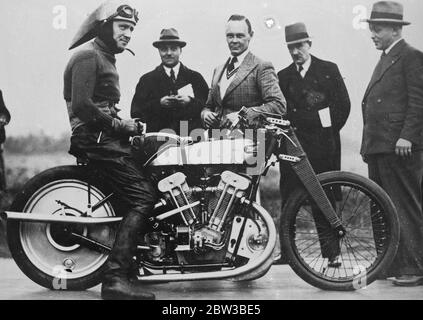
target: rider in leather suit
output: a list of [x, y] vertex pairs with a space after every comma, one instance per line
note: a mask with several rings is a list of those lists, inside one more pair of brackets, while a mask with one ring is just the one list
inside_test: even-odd
[[64, 78], [64, 97], [67, 103], [69, 116], [72, 128], [71, 147], [70, 153], [78, 157], [84, 154], [114, 188], [115, 192], [128, 211], [123, 214], [124, 218], [118, 230], [114, 246], [106, 264], [101, 293], [103, 299], [155, 299], [154, 295], [143, 291], [142, 286], [131, 276], [134, 262], [133, 258], [136, 250], [138, 234], [144, 235], [148, 229], [148, 219], [157, 200], [157, 195], [153, 185], [134, 159], [128, 137], [141, 134], [140, 124], [133, 120], [122, 120], [118, 115], [116, 105], [120, 99], [119, 77], [115, 65], [116, 60], [115, 55], [125, 51], [138, 20], [138, 12], [128, 5], [115, 5], [106, 2], [87, 18], [74, 40], [70, 50], [94, 38], [96, 38], [73, 55], [66, 68]]

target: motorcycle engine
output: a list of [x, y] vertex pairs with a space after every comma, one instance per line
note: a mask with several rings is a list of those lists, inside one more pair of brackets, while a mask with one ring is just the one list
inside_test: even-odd
[[195, 203], [196, 205], [180, 212], [181, 223], [174, 228], [175, 232], [176, 246], [175, 252], [179, 253], [184, 252], [191, 256], [193, 252], [199, 255], [210, 255], [210, 251], [215, 252], [220, 251], [227, 246], [227, 241], [229, 238], [229, 232], [226, 232], [230, 226], [227, 222], [231, 221], [231, 212], [245, 194], [250, 185], [250, 181], [246, 178], [230, 171], [226, 171], [221, 174], [219, 183], [216, 185], [189, 187], [186, 175], [180, 172], [174, 174], [160, 181], [158, 187], [160, 191], [172, 205], [176, 208], [186, 207]]

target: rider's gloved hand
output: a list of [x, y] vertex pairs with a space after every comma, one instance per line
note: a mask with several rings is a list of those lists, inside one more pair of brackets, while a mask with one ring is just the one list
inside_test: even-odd
[[127, 120], [125, 120], [113, 119], [112, 128], [113, 126], [113, 131], [119, 134], [133, 136], [140, 134], [142, 134], [142, 124], [138, 121], [133, 119]]

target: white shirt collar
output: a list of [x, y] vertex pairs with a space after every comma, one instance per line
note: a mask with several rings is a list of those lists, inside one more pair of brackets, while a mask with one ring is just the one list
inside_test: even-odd
[[403, 38], [401, 38], [399, 39], [393, 43], [392, 42], [391, 46], [384, 50], [386, 54], [390, 54], [389, 53], [397, 43], [401, 41]]
[[165, 71], [168, 76], [170, 77], [171, 73], [171, 69], [173, 69], [175, 74], [175, 77], [177, 80], [180, 69], [181, 63], [179, 62], [175, 67], [171, 68], [169, 68], [163, 65]]
[[[309, 58], [303, 65], [302, 64], [303, 69], [302, 73], [305, 74], [306, 74], [309, 69], [311, 65], [311, 61], [312, 59], [311, 54]], [[297, 71], [299, 71], [299, 65], [296, 65]]]
[[[237, 56], [237, 62], [235, 64], [235, 68], [238, 68], [243, 62], [250, 51], [248, 50], [247, 50], [241, 54], [242, 55]], [[231, 59], [234, 57], [232, 56], [229, 58]]]

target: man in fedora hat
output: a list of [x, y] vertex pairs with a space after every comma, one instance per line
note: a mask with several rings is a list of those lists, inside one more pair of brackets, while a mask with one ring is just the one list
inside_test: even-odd
[[162, 30], [159, 40], [152, 44], [158, 49], [162, 62], [156, 69], [144, 75], [140, 78], [132, 104], [131, 114], [133, 118], [140, 118], [147, 126], [147, 132], [158, 132], [162, 130], [166, 130], [181, 136], [188, 136], [195, 129], [201, 128], [200, 114], [208, 96], [209, 88], [201, 74], [188, 68], [180, 62], [182, 50], [187, 44], [180, 39], [177, 30], [171, 28]]
[[[407, 286], [423, 284], [423, 217], [421, 203], [423, 164], [423, 143], [422, 139], [423, 121], [423, 54], [406, 43], [402, 36], [403, 26], [411, 24], [403, 20], [403, 7], [400, 3], [388, 1], [382, 1], [374, 4], [370, 18], [365, 20], [369, 25], [371, 36], [377, 50], [382, 51], [382, 55], [375, 69], [363, 99], [362, 106], [364, 125], [361, 153], [364, 160], [368, 165], [369, 177], [383, 187], [391, 197], [396, 207], [400, 222], [400, 245], [395, 259], [390, 269], [386, 272], [386, 276], [396, 276], [393, 284]], [[376, 238], [376, 243], [383, 240]]]
[[99, 7], [86, 19], [72, 43], [71, 48], [75, 48], [88, 41], [94, 39], [73, 55], [66, 68], [64, 78], [64, 97], [66, 101], [72, 130], [70, 153], [79, 158], [89, 159], [91, 167], [95, 167], [102, 177], [113, 189], [126, 210], [120, 213], [124, 218], [118, 229], [114, 245], [106, 263], [101, 293], [103, 299], [154, 299], [154, 295], [144, 291], [142, 285], [134, 280], [133, 268], [138, 236], [146, 233], [148, 229], [149, 217], [157, 200], [155, 189], [144, 173], [136, 164], [131, 152], [129, 137], [141, 133], [141, 126], [135, 120], [122, 120], [118, 115], [119, 110], [116, 106], [120, 99], [119, 76], [116, 67], [116, 55], [126, 50], [133, 31], [138, 21], [138, 11], [124, 3], [107, 2]]
[[[350, 111], [350, 99], [342, 77], [336, 64], [322, 60], [310, 54], [312, 42], [304, 23], [296, 23], [286, 26], [286, 44], [293, 60], [292, 64], [278, 73], [279, 83], [282, 91], [287, 100], [287, 117], [296, 129], [296, 134], [316, 173], [321, 173], [329, 171], [340, 170], [341, 162], [341, 150], [340, 131], [347, 121]], [[281, 189], [282, 203], [284, 203], [295, 186], [302, 183], [291, 168], [289, 163], [281, 162], [280, 166], [281, 178]], [[336, 267], [340, 265], [337, 259], [339, 252], [339, 245], [336, 240], [325, 237], [321, 237], [322, 258], [327, 258], [329, 267]], [[319, 234], [325, 233], [330, 226], [321, 213], [316, 209], [313, 214]]]
[[250, 21], [245, 16], [239, 15], [232, 15], [226, 25], [226, 37], [229, 48], [231, 54], [227, 62], [215, 69], [212, 81], [212, 85], [206, 105], [202, 112], [202, 118], [205, 128], [210, 129], [216, 129], [228, 122], [234, 122], [238, 117], [237, 112], [243, 107], [247, 107], [247, 120], [253, 124], [260, 114], [260, 112], [264, 112], [281, 115], [285, 114], [285, 100], [279, 87], [276, 73], [271, 63], [262, 60], [249, 51], [249, 45], [254, 33]]

